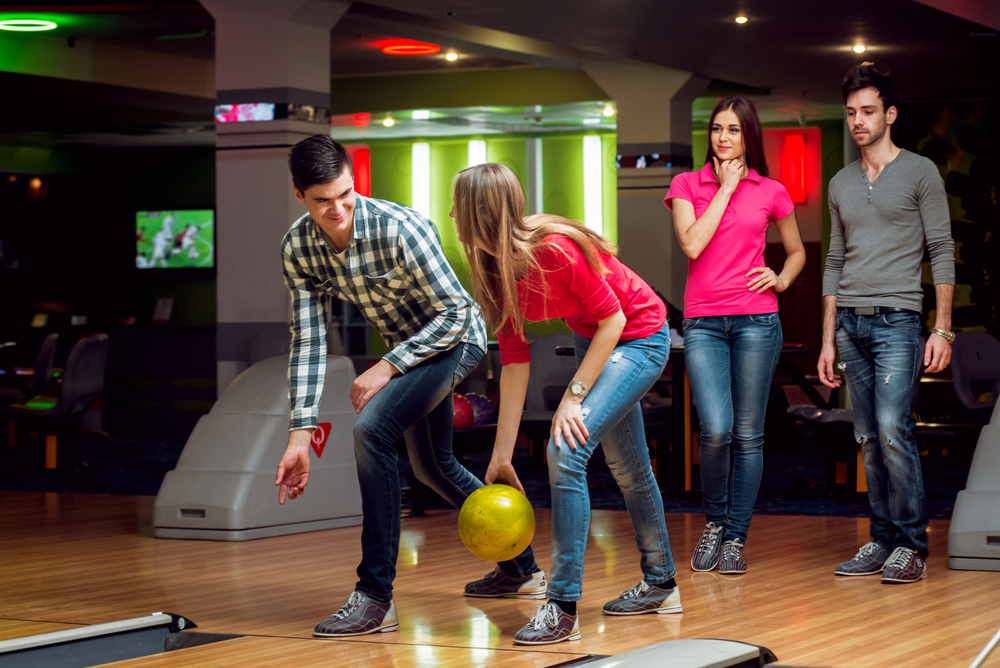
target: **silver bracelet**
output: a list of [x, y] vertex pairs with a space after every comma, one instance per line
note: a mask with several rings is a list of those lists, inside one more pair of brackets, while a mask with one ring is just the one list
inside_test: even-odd
[[945, 339], [950, 343], [953, 343], [955, 338], [955, 333], [952, 331], [948, 331], [940, 329], [935, 327], [931, 327], [930, 330], [931, 334], [935, 334], [940, 336]]

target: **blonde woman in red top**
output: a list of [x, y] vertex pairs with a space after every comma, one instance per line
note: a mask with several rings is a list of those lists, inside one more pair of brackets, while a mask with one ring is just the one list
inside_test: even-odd
[[524, 492], [511, 461], [530, 373], [529, 348], [522, 323], [562, 317], [573, 333], [578, 368], [555, 413], [547, 453], [552, 498], [553, 550], [547, 602], [515, 637], [515, 644], [548, 644], [581, 637], [575, 603], [582, 597], [582, 578], [590, 515], [585, 466], [598, 444], [602, 444], [607, 463], [624, 495], [640, 551], [644, 579], [604, 606], [605, 615], [681, 612], [681, 607], [659, 489], [652, 474], [639, 401], [661, 374], [670, 351], [665, 305], [642, 279], [615, 258], [613, 244], [574, 221], [549, 214], [525, 217], [525, 195], [514, 173], [500, 164], [481, 164], [462, 171], [456, 179], [453, 216], [470, 264], [475, 295], [490, 328], [497, 333], [503, 363], [497, 436], [485, 483], [506, 483]]

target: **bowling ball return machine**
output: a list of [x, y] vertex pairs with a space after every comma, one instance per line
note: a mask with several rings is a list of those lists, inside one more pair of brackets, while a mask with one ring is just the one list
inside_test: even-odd
[[356, 376], [352, 362], [346, 357], [328, 356], [318, 426], [313, 436], [308, 494], [279, 506], [278, 489], [274, 484], [277, 465], [287, 446], [289, 415], [287, 369], [287, 355], [262, 360], [239, 375], [222, 394], [209, 413], [200, 419], [188, 440], [175, 469], [167, 473], [154, 505], [154, 536], [164, 538], [240, 541], [361, 524], [361, 499], [355, 464], [353, 435], [356, 413], [350, 401], [350, 388]]

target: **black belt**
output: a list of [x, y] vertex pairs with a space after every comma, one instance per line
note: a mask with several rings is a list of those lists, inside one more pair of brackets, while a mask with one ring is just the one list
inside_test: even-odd
[[863, 307], [843, 307], [844, 311], [857, 315], [876, 316], [888, 313], [911, 313], [920, 315], [919, 311], [896, 307], [872, 306], [865, 306]]

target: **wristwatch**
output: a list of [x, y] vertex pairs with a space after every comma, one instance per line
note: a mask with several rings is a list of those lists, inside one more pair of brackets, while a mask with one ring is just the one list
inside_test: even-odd
[[945, 339], [950, 343], [953, 343], [955, 338], [955, 334], [953, 331], [949, 331], [943, 330], [935, 327], [931, 327], [929, 331], [933, 334], [939, 335]]
[[578, 380], [574, 380], [569, 384], [569, 388], [570, 392], [574, 395], [582, 398], [586, 396], [588, 392], [588, 390], [584, 384]]

